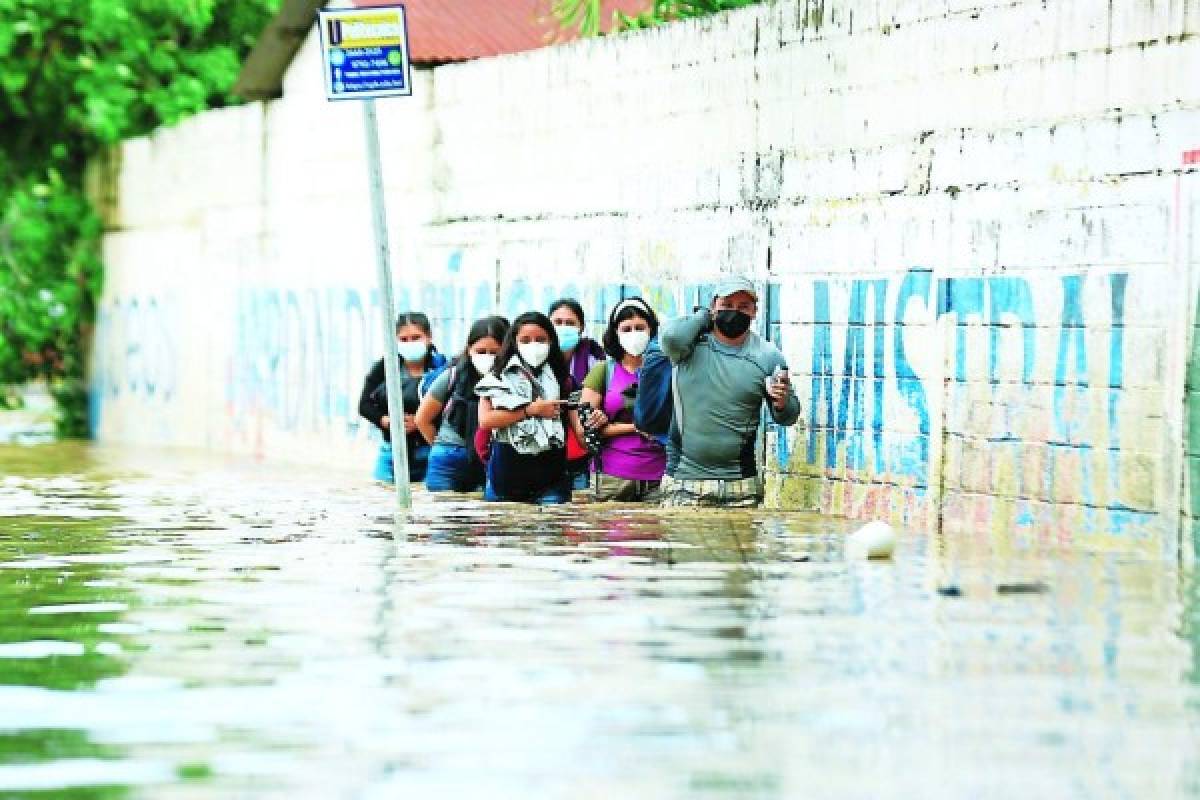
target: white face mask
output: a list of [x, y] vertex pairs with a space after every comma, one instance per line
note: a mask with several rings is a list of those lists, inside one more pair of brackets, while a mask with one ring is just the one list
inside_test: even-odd
[[481, 375], [488, 373], [494, 366], [496, 359], [496, 354], [489, 354], [471, 353], [470, 358], [471, 362], [477, 372]]
[[649, 331], [643, 330], [633, 330], [635, 331], [618, 332], [618, 340], [623, 350], [630, 355], [635, 356], [641, 356], [647, 348], [650, 340], [650, 335]]
[[414, 362], [423, 360], [426, 356], [428, 352], [428, 343], [423, 340], [397, 342], [397, 347], [400, 357], [407, 362]]
[[532, 342], [518, 345], [518, 351], [522, 359], [531, 367], [536, 369], [542, 366], [548, 357], [549, 351], [549, 344], [542, 342]]

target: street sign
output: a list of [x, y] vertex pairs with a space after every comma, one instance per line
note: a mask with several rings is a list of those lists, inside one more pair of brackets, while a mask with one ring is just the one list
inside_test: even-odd
[[394, 325], [395, 308], [377, 119], [374, 97], [410, 96], [412, 92], [405, 10], [403, 5], [362, 9], [318, 10], [318, 20], [327, 100], [362, 100], [376, 269], [382, 298], [381, 318], [390, 433], [397, 505], [403, 511], [412, 507], [406, 436], [403, 425], [404, 411], [399, 357]]
[[326, 94], [328, 100], [357, 99], [411, 95], [412, 89], [405, 10], [403, 5], [373, 8], [320, 10], [318, 16]]

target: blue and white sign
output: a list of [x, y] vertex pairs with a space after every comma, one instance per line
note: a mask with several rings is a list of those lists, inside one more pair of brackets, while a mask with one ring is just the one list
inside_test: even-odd
[[338, 100], [411, 95], [411, 75], [405, 9], [400, 5], [372, 8], [323, 10], [317, 11], [327, 100]]

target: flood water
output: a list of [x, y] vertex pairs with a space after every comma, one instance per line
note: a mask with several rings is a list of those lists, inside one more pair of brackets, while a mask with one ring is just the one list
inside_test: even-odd
[[1200, 798], [1200, 591], [1192, 574], [1111, 541], [1093, 552], [1071, 543], [904, 534], [892, 562], [848, 562], [841, 547], [849, 522], [804, 515], [663, 512], [606, 506], [538, 510], [418, 496], [412, 521], [393, 527], [390, 491], [348, 475], [166, 454], [105, 452], [76, 445], [0, 449], [0, 772], [0, 797], [647, 798]]

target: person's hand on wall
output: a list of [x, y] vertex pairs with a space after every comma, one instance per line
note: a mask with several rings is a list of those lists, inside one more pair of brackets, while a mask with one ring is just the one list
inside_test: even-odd
[[385, 415], [380, 418], [380, 425], [381, 429], [386, 430], [390, 430], [390, 420], [389, 416]]

